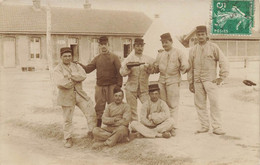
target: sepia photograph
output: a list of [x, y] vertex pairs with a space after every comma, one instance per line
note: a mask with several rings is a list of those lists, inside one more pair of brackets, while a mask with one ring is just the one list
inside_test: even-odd
[[260, 0], [0, 0], [0, 165], [260, 165], [260, 86], [260, 69]]

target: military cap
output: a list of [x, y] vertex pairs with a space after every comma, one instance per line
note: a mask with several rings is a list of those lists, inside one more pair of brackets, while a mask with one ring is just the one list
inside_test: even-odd
[[104, 44], [108, 43], [108, 38], [105, 36], [101, 36], [99, 39], [99, 43], [106, 43]]
[[202, 25], [201, 26], [197, 26], [196, 29], [197, 32], [207, 32], [207, 30], [206, 26]]
[[164, 40], [168, 40], [172, 41], [172, 39], [170, 33], [165, 33], [160, 36], [161, 37], [161, 41]]
[[160, 89], [157, 83], [155, 84], [150, 84], [149, 87], [149, 92], [159, 91]]
[[134, 44], [142, 45], [145, 44], [143, 39], [139, 38], [137, 38], [134, 40]]
[[72, 53], [72, 49], [69, 47], [64, 47], [60, 49], [60, 55], [62, 56], [63, 53], [67, 53], [68, 52]]

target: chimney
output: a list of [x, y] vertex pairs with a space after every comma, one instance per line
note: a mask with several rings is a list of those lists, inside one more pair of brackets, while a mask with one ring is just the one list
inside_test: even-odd
[[85, 2], [83, 6], [84, 6], [84, 9], [91, 9], [91, 5], [89, 1], [90, 0], [85, 0]]
[[32, 0], [33, 2], [33, 8], [36, 9], [40, 9], [41, 7], [41, 0]]

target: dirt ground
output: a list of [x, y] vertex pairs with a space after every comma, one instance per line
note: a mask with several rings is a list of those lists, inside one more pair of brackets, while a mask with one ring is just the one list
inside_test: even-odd
[[[48, 71], [22, 72], [16, 69], [7, 69], [1, 70], [0, 99], [0, 120], [1, 124], [0, 131], [1, 135], [0, 148], [0, 165], [98, 165], [102, 164], [125, 165], [130, 165], [141, 164], [148, 165], [166, 164], [187, 165], [191, 164], [200, 165], [256, 165], [260, 163], [259, 158], [259, 86], [255, 88], [251, 87], [247, 87], [241, 82], [246, 78], [254, 81], [259, 84], [259, 62], [250, 62], [248, 70], [243, 68], [243, 63], [231, 63], [230, 77], [220, 89], [221, 94], [220, 98], [222, 114], [223, 126], [227, 135], [219, 136], [215, 135], [211, 132], [203, 134], [193, 134], [199, 128], [199, 124], [193, 100], [193, 94], [188, 91], [188, 85], [186, 81], [182, 82], [179, 116], [179, 128], [177, 132], [177, 136], [169, 139], [135, 139], [130, 142], [123, 143], [111, 148], [106, 147], [101, 150], [95, 151], [91, 150], [91, 140], [87, 138], [87, 124], [83, 115], [79, 109], [75, 110], [73, 121], [74, 125], [74, 146], [69, 149], [64, 149], [62, 141], [62, 110], [58, 107], [53, 107], [52, 87]], [[90, 73], [84, 83], [84, 88], [92, 99], [94, 98], [95, 73]]]

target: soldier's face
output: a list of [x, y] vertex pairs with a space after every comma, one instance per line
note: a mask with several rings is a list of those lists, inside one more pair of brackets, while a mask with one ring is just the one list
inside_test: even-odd
[[122, 103], [123, 97], [123, 93], [122, 92], [118, 92], [114, 94], [114, 101], [117, 105], [118, 104]]
[[107, 43], [99, 43], [99, 47], [100, 53], [107, 53], [108, 52], [109, 44]]
[[70, 64], [71, 60], [72, 62], [72, 54], [68, 52], [64, 53], [63, 53], [61, 57], [63, 64], [67, 65]]
[[135, 53], [138, 54], [142, 54], [143, 53], [144, 45], [142, 44], [135, 44], [134, 47]]
[[172, 47], [172, 41], [167, 40], [163, 40], [161, 41], [162, 43], [162, 47], [163, 47], [165, 51], [169, 51]]
[[197, 32], [196, 35], [198, 39], [199, 43], [205, 43], [207, 40], [207, 36], [206, 32]]
[[152, 102], [156, 102], [159, 98], [160, 94], [159, 91], [152, 91], [154, 92], [149, 92], [150, 98]]

